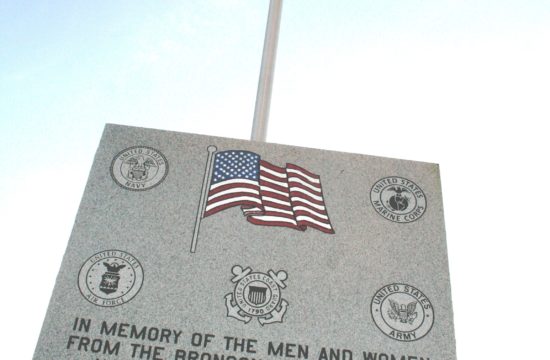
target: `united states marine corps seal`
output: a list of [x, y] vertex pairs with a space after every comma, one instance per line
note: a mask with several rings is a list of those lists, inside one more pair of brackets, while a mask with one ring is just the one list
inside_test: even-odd
[[433, 307], [429, 299], [418, 289], [409, 285], [396, 283], [385, 286], [377, 291], [372, 299], [371, 306], [371, 313], [376, 326], [386, 335], [395, 340], [406, 342], [416, 341], [425, 336], [432, 328], [434, 321], [434, 312]]
[[164, 155], [159, 151], [150, 147], [144, 146], [135, 146], [123, 150], [116, 155], [112, 161], [110, 169], [111, 176], [116, 183], [123, 188], [134, 191], [141, 191], [150, 189], [160, 184], [166, 178], [168, 171], [168, 164]]
[[140, 290], [143, 282], [144, 276], [142, 267], [138, 260], [132, 255], [126, 252], [117, 250], [110, 250], [97, 253], [90, 257], [81, 267], [78, 277], [78, 284], [80, 291], [84, 298], [93, 304], [104, 307], [112, 307], [124, 304], [134, 298]]
[[399, 223], [409, 223], [417, 220], [423, 215], [426, 210], [426, 198], [424, 193], [420, 187], [410, 180], [400, 177], [392, 176], [378, 180], [371, 189], [370, 198], [374, 209], [383, 217], [391, 221]]
[[276, 323], [282, 323], [288, 306], [288, 302], [281, 298], [281, 290], [286, 287], [284, 282], [287, 278], [287, 273], [282, 270], [276, 273], [270, 269], [267, 274], [253, 271], [249, 268], [243, 269], [241, 266], [237, 265], [232, 268], [233, 277], [232, 282], [236, 284], [233, 293], [228, 293], [225, 297], [225, 302], [227, 310], [227, 317], [231, 317], [240, 321], [247, 323], [255, 316], [261, 325]]

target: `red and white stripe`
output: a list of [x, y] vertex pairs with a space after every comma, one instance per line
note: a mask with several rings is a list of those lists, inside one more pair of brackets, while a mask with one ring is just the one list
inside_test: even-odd
[[325, 205], [319, 176], [293, 164], [287, 164], [287, 168], [281, 168], [261, 159], [259, 181], [240, 179], [226, 180], [210, 186], [204, 217], [209, 216], [228, 208], [240, 205], [244, 214], [251, 223], [258, 225], [289, 227], [303, 231], [309, 226], [330, 234], [334, 233]]
[[268, 162], [260, 160], [260, 175], [259, 180], [260, 190], [260, 194], [264, 208], [264, 212], [260, 215], [249, 216], [248, 221], [257, 225], [278, 226], [283, 226], [298, 229], [298, 224], [295, 217], [290, 198], [288, 179], [286, 169], [273, 165]]
[[290, 197], [297, 222], [299, 227], [305, 228], [307, 226], [313, 227], [321, 231], [328, 233], [334, 233], [325, 204], [321, 184], [320, 177], [294, 164], [287, 164], [287, 169]]
[[260, 196], [260, 189], [258, 181], [242, 179], [232, 179], [213, 184], [211, 186], [209, 192], [204, 217], [209, 216], [228, 208], [239, 205], [245, 208], [252, 209], [256, 209], [257, 212], [262, 212], [262, 202]]
[[287, 164], [286, 169], [275, 166], [263, 160], [260, 163], [260, 193], [264, 209], [264, 214], [251, 216], [247, 219], [254, 224], [274, 226], [284, 226], [304, 230], [309, 226], [327, 233], [334, 233], [324, 202], [320, 180], [319, 176], [293, 164]]

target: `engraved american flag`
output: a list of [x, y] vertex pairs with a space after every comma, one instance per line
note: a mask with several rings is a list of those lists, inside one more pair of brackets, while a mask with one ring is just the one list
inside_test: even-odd
[[216, 152], [204, 218], [231, 207], [240, 206], [248, 221], [256, 225], [277, 226], [282, 226], [304, 231], [308, 226], [329, 234], [334, 233], [325, 204], [319, 175], [293, 164], [286, 164], [285, 168], [276, 166], [264, 160], [256, 153], [238, 150]]

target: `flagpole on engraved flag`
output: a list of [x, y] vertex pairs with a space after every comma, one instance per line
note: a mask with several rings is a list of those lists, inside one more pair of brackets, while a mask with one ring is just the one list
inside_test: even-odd
[[197, 244], [201, 221], [203, 217], [205, 209], [206, 203], [206, 195], [208, 192], [211, 175], [212, 161], [213, 156], [217, 149], [216, 146], [211, 145], [207, 147], [208, 152], [207, 161], [203, 181], [200, 200], [199, 202], [197, 214], [190, 251], [191, 253], [195, 253]]
[[[255, 108], [252, 131], [251, 134], [251, 140], [256, 141], [265, 142], [267, 134], [267, 130], [274, 72], [278, 40], [282, 8], [282, 0], [270, 0], [269, 10], [264, 41], [264, 45]], [[195, 254], [197, 244], [201, 221], [204, 215], [206, 204], [207, 195], [212, 174], [212, 160], [214, 155], [217, 150], [216, 146], [208, 146], [208, 155], [197, 214], [190, 251]]]

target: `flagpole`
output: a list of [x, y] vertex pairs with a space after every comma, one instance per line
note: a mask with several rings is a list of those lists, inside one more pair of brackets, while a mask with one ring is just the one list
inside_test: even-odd
[[270, 0], [269, 12], [267, 21], [263, 52], [255, 108], [252, 131], [251, 134], [251, 140], [265, 142], [266, 140], [273, 80], [279, 32], [282, 8], [282, 0]]
[[197, 244], [201, 221], [203, 217], [209, 185], [210, 180], [212, 172], [212, 159], [214, 154], [217, 150], [216, 146], [211, 145], [207, 147], [208, 154], [207, 159], [201, 192], [201, 195], [199, 203], [195, 225], [193, 235], [190, 251], [191, 253], [195, 253]]

